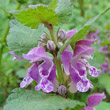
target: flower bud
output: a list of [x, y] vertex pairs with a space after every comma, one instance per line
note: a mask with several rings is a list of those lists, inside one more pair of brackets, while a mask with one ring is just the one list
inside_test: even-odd
[[60, 85], [62, 86], [59, 86], [58, 91], [59, 94], [61, 95], [65, 95], [67, 91], [66, 87], [64, 85]]
[[42, 47], [45, 46], [45, 43], [41, 42], [38, 42], [38, 46], [40, 47], [41, 45]]
[[63, 43], [62, 42], [58, 42], [58, 48], [60, 49], [63, 45]]
[[41, 37], [42, 40], [47, 39], [47, 35], [46, 34], [42, 34]]
[[49, 40], [47, 42], [47, 48], [50, 50], [54, 50], [56, 47], [53, 41]]
[[66, 39], [67, 37], [66, 32], [63, 30], [61, 30], [58, 32], [58, 36], [61, 41]]

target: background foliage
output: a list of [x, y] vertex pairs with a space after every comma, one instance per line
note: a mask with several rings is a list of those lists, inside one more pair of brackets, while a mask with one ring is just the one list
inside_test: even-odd
[[[42, 3], [47, 5], [52, 1], [50, 0], [0, 0], [0, 110], [2, 110], [3, 105], [6, 103], [6, 99], [9, 94], [11, 93], [12, 89], [19, 87], [19, 84], [22, 79], [26, 74], [26, 70], [29, 66], [29, 64], [25, 61], [21, 62], [17, 61], [12, 61], [12, 56], [8, 54], [9, 50], [8, 46], [7, 47], [7, 43], [6, 36], [7, 38], [8, 39], [10, 35], [9, 43], [8, 45], [17, 45], [14, 48], [10, 46], [10, 49], [14, 49], [20, 56], [22, 54], [18, 51], [20, 51], [24, 52], [24, 50], [28, 51], [31, 46], [36, 46], [37, 44], [36, 38], [39, 38], [36, 36], [40, 36], [42, 33], [41, 28], [42, 30], [42, 25], [40, 25], [38, 30], [33, 30], [30, 28], [26, 27], [21, 24], [17, 23], [16, 21], [12, 21], [10, 25], [14, 27], [10, 27], [9, 26], [9, 21], [13, 19], [14, 16], [9, 12], [11, 12], [15, 11], [13, 10], [27, 9], [28, 5], [31, 4], [35, 4]], [[59, 8], [55, 10], [58, 11], [56, 10], [61, 10], [61, 13], [59, 13], [60, 19], [63, 22], [60, 24], [60, 28], [62, 28], [66, 30], [69, 30], [74, 28], [79, 29], [91, 18], [95, 16], [101, 12], [110, 5], [110, 0], [82, 0], [85, 3], [81, 3], [81, 0], [76, 0], [71, 0], [72, 4], [69, 9], [64, 8], [66, 9], [64, 10], [60, 9], [60, 5]], [[98, 78], [93, 79], [90, 77], [95, 87], [94, 90], [91, 90], [86, 93], [77, 93], [73, 95], [70, 94], [70, 98], [73, 99], [79, 100], [86, 103], [88, 95], [89, 95], [94, 92], [105, 92], [107, 97], [104, 102], [103, 102], [95, 109], [100, 110], [102, 109], [102, 106], [104, 110], [109, 110], [110, 106], [110, 74], [105, 73], [107, 74], [103, 74]], [[106, 30], [109, 29], [106, 27], [110, 26], [110, 17], [108, 13], [107, 13], [96, 22], [94, 23], [93, 28], [100, 31], [99, 36], [101, 41], [102, 40], [107, 38]], [[90, 63], [99, 68], [100, 68], [100, 64], [104, 63], [105, 56], [103, 54], [99, 53], [98, 54], [98, 49], [101, 47], [96, 44], [95, 43], [96, 48], [94, 56], [94, 60], [91, 60]], [[18, 43], [17, 42], [19, 39], [16, 38], [20, 37], [20, 40], [26, 44], [25, 46]], [[70, 13], [71, 14], [73, 15], [67, 23], [66, 19]], [[30, 86], [26, 89], [34, 88], [34, 84]], [[29, 36], [33, 37], [33, 40], [30, 42]], [[15, 37], [14, 42], [11, 42], [13, 38], [14, 35]], [[10, 28], [10, 30], [13, 34], [8, 33], [9, 29]], [[20, 47], [19, 49], [21, 50], [16, 50], [18, 45]], [[61, 4], [65, 7], [65, 2]], [[67, 16], [66, 17], [62, 18], [63, 15]], [[72, 11], [71, 7], [74, 7]], [[84, 6], [84, 9], [81, 7]], [[55, 23], [57, 24], [57, 22], [53, 22]], [[46, 28], [45, 31], [47, 32]], [[57, 26], [56, 27], [53, 28], [57, 28]], [[8, 35], [8, 37], [7, 37], [7, 33]], [[36, 101], [33, 99], [32, 99], [32, 100]], [[13, 97], [16, 98], [18, 97]], [[8, 101], [10, 100], [9, 98]]]

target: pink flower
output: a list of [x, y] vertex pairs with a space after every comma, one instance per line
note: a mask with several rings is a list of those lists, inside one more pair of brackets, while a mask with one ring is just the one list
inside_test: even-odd
[[[81, 92], [85, 92], [89, 90], [89, 88], [93, 88], [93, 85], [92, 85], [90, 80], [87, 77], [87, 71], [88, 71], [90, 75], [94, 77], [98, 77], [99, 76], [101, 71], [92, 66], [88, 63], [87, 59], [92, 59], [91, 53], [92, 55], [94, 52], [94, 48], [89, 47], [94, 43], [94, 41], [88, 40], [81, 40], [77, 42], [76, 42], [74, 50], [72, 51], [68, 50], [71, 48], [70, 45], [65, 49], [61, 56], [62, 61], [64, 66], [64, 68], [66, 75], [70, 75], [73, 83], [75, 83], [77, 90]], [[67, 36], [68, 34], [68, 38], [69, 38], [75, 34], [76, 32], [76, 30], [70, 30], [72, 31], [68, 31]]]
[[[48, 93], [54, 90], [54, 83], [56, 76], [56, 67], [52, 60], [53, 60], [52, 58], [47, 55], [45, 49], [42, 47], [34, 47], [36, 48], [32, 48], [27, 54], [24, 54], [22, 55], [24, 59], [29, 60], [32, 65], [28, 70], [27, 73], [27, 75], [20, 84], [20, 87], [23, 88], [28, 85], [34, 80], [38, 83], [37, 84], [35, 88], [36, 91], [37, 89], [37, 91], [41, 89], [45, 92]], [[15, 52], [11, 52], [11, 54], [13, 54], [16, 59], [21, 60], [16, 54], [13, 53]]]

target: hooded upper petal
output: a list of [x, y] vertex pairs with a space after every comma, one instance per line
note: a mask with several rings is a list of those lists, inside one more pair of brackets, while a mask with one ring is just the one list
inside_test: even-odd
[[79, 58], [80, 58], [86, 55], [87, 56], [88, 56], [94, 53], [94, 48], [93, 48], [86, 46], [76, 45], [74, 51], [74, 56], [79, 56]]
[[94, 94], [88, 97], [88, 106], [90, 107], [94, 107], [100, 104], [101, 101], [106, 98], [105, 94], [103, 93], [97, 93], [95, 94]]
[[23, 54], [23, 58], [27, 60], [31, 60], [31, 62], [34, 62], [44, 60], [52, 60], [52, 58], [47, 55], [45, 49], [42, 47], [34, 47], [36, 48], [32, 48], [27, 54]]
[[76, 41], [76, 45], [80, 45], [87, 46], [91, 46], [94, 42], [95, 41], [87, 40], [81, 40], [77, 42]]

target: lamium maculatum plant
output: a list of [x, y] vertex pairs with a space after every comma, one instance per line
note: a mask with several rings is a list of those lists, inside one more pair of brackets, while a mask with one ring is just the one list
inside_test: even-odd
[[[20, 84], [20, 88], [13, 90], [13, 94], [9, 97], [7, 103], [4, 107], [4, 110], [13, 110], [14, 108], [23, 110], [68, 110], [75, 110], [75, 106], [80, 110], [91, 110], [87, 108], [89, 107], [92, 110], [94, 106], [98, 105], [101, 100], [105, 98], [105, 94], [97, 94], [97, 100], [95, 99], [96, 97], [94, 96], [88, 99], [88, 107], [86, 107], [84, 103], [70, 99], [68, 94], [72, 94], [78, 92], [86, 92], [94, 87], [91, 81], [88, 77], [90, 74], [93, 78], [100, 76], [101, 70], [95, 67], [88, 62], [88, 59], [93, 59], [92, 55], [95, 48], [91, 47], [92, 44], [94, 44], [94, 40], [86, 39], [86, 35], [88, 34], [89, 29], [93, 23], [95, 21], [101, 16], [109, 10], [110, 8], [108, 8], [97, 16], [86, 23], [80, 30], [74, 29], [70, 30], [66, 30], [62, 29], [62, 25], [68, 22], [70, 18], [73, 13], [73, 6], [69, 0], [53, 0], [48, 6], [40, 4], [36, 5], [30, 5], [28, 9], [20, 11], [14, 12], [15, 20], [10, 21], [10, 31], [7, 39], [9, 47], [11, 51], [9, 53], [13, 55], [15, 60], [27, 60], [30, 66], [27, 70], [27, 74]], [[20, 89], [21, 88], [26, 88], [33, 81], [35, 86], [35, 91]], [[93, 103], [94, 99], [97, 104], [95, 105]], [[17, 105], [15, 104], [20, 103]]]

